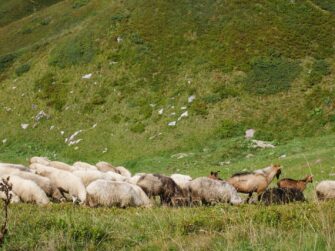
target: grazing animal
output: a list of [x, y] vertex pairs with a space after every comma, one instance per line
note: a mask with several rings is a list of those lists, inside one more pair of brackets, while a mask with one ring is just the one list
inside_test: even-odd
[[124, 167], [122, 166], [118, 166], [114, 168], [116, 173], [118, 173], [123, 176], [127, 178], [131, 178], [132, 174], [131, 176], [131, 172]]
[[169, 177], [163, 175], [157, 174], [146, 174], [141, 177], [137, 183], [137, 185], [143, 189], [143, 191], [147, 194], [149, 198], [155, 196], [159, 196], [162, 204], [166, 204], [171, 205], [172, 203], [172, 198], [175, 196], [182, 196], [182, 192], [179, 186]]
[[99, 171], [105, 172], [112, 171], [112, 172], [116, 172], [115, 168], [112, 166], [113, 165], [107, 162], [101, 161], [97, 163], [96, 162], [96, 166]]
[[41, 204], [39, 205], [44, 205], [49, 203], [49, 200], [47, 196], [43, 190], [34, 182], [33, 181], [24, 179], [15, 175], [5, 175], [1, 177], [7, 179], [9, 176], [9, 182], [13, 185], [12, 190], [23, 202]]
[[228, 183], [224, 181], [217, 180], [206, 177], [199, 177], [189, 182], [189, 187], [191, 195], [192, 203], [195, 201], [200, 201], [204, 204], [210, 204], [222, 202], [230, 203], [234, 205], [241, 204], [243, 201], [239, 195], [238, 195], [236, 190], [233, 186]]
[[102, 206], [108, 206], [110, 207], [115, 206], [123, 208], [131, 206], [136, 206], [134, 207], [142, 206], [147, 207], [151, 206], [150, 200], [147, 196], [142, 189], [135, 185], [124, 182], [111, 181], [103, 180], [99, 179], [91, 183], [87, 188], [87, 200], [86, 204], [91, 207]]
[[[20, 198], [12, 191], [10, 191], [9, 194], [11, 196], [10, 203], [17, 203], [21, 202]], [[7, 198], [5, 193], [4, 191], [0, 191], [0, 199], [5, 199]]]
[[71, 172], [75, 170], [76, 169], [72, 166], [62, 162], [58, 161], [50, 161], [48, 165], [49, 166], [62, 170], [68, 171]]
[[73, 164], [74, 170], [98, 170], [97, 167], [94, 166], [90, 164], [83, 162], [78, 162], [80, 161], [76, 162]]
[[103, 179], [111, 181], [126, 181], [126, 178], [120, 175], [113, 172], [106, 172], [106, 173], [96, 170], [88, 170], [84, 171], [82, 170], [80, 171], [76, 171], [72, 172], [74, 175], [82, 179], [83, 182], [85, 186], [87, 186], [92, 182], [99, 179]]
[[278, 180], [281, 173], [281, 169], [280, 165], [273, 165], [268, 167], [250, 172], [243, 172], [237, 173], [227, 180], [228, 183], [235, 187], [237, 191], [241, 193], [245, 193], [249, 194], [247, 201], [248, 202], [255, 191], [258, 195], [264, 192], [275, 176], [276, 176]]
[[136, 185], [140, 178], [146, 174], [147, 173], [136, 173], [135, 175], [128, 179], [128, 182]]
[[323, 180], [325, 181], [321, 181], [316, 187], [316, 191], [317, 197], [319, 200], [324, 200], [335, 199], [335, 180]]
[[288, 178], [281, 179], [277, 184], [279, 188], [294, 188], [299, 190], [302, 192], [304, 191], [307, 185], [307, 183], [312, 183], [313, 181], [313, 177], [312, 175], [308, 175], [303, 179], [300, 180], [296, 180]]
[[81, 203], [84, 203], [86, 199], [86, 190], [82, 180], [78, 177], [67, 171], [57, 169], [49, 166], [45, 166], [37, 163], [30, 165], [30, 168], [36, 171], [36, 173], [42, 176], [49, 178], [52, 183], [59, 189], [64, 198], [67, 198], [64, 193], [68, 193], [72, 198], [73, 202], [75, 202], [79, 199]]
[[47, 157], [32, 157], [30, 160], [30, 164], [37, 163], [45, 165], [48, 165], [50, 161]]
[[300, 190], [295, 188], [271, 188], [269, 189], [268, 189], [263, 193], [258, 196], [258, 200], [261, 201], [267, 205], [272, 204], [285, 204], [298, 201], [305, 201], [304, 193]]
[[3, 168], [8, 168], [17, 169], [21, 171], [29, 171], [29, 168], [26, 167], [22, 165], [18, 164], [4, 163], [0, 163], [0, 169]]
[[211, 171], [209, 176], [207, 177], [215, 180], [221, 180], [223, 179], [219, 178], [219, 172], [221, 171], [215, 171], [217, 172]]

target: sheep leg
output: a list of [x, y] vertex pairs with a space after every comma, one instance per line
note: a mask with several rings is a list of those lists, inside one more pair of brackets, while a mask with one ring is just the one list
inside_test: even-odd
[[250, 203], [249, 202], [252, 196], [253, 192], [249, 192], [249, 195], [246, 201], [246, 203]]

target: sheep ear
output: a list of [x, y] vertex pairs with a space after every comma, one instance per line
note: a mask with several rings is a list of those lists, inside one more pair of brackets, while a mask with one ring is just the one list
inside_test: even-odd
[[213, 171], [212, 172], [211, 170], [210, 175], [213, 175]]

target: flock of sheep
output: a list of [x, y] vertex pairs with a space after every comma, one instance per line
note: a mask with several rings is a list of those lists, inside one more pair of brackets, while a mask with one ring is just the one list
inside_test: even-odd
[[[72, 165], [57, 161], [52, 161], [44, 157], [31, 157], [29, 169], [23, 165], [4, 163], [0, 163], [0, 175], [2, 179], [8, 179], [12, 185], [11, 198], [12, 203], [24, 202], [45, 205], [51, 201], [56, 202], [70, 201], [92, 207], [100, 206], [131, 207], [150, 207], [154, 204], [152, 198], [159, 196], [161, 204], [176, 206], [183, 206], [207, 204], [213, 204], [223, 202], [235, 205], [244, 202], [239, 193], [249, 194], [248, 202], [254, 191], [258, 194], [258, 198], [265, 203], [287, 203], [293, 201], [304, 200], [303, 192], [308, 182], [312, 182], [312, 175], [302, 180], [283, 179], [278, 182], [278, 188], [266, 189], [274, 177], [280, 178], [281, 170], [280, 165], [274, 165], [251, 172], [237, 173], [225, 181], [220, 179], [217, 172], [211, 172], [211, 176], [192, 179], [189, 175], [174, 174], [169, 177], [165, 175], [140, 173], [133, 175], [125, 168], [120, 166], [116, 167], [106, 162], [99, 162], [95, 165], [82, 162], [76, 162]], [[316, 188], [316, 192], [319, 199], [335, 199], [335, 181], [321, 181]], [[0, 191], [0, 197], [4, 198], [5, 194]]]

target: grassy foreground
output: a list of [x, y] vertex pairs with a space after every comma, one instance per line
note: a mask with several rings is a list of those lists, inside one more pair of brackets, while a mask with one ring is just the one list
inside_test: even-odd
[[9, 234], [4, 246], [4, 250], [127, 250], [131, 249], [140, 250], [278, 250], [332, 250], [335, 245], [335, 202], [318, 203], [293, 204], [285, 206], [275, 206], [249, 205], [235, 206], [223, 205], [212, 207], [186, 208], [167, 208], [161, 207], [149, 209], [127, 209], [85, 208], [73, 206], [70, 204], [41, 207], [30, 205], [11, 205], [10, 212]]
[[[44, 207], [26, 204], [10, 205], [9, 235], [4, 244], [4, 250], [130, 250], [248, 250], [332, 250], [335, 244], [335, 201], [319, 203], [315, 200], [314, 188], [320, 180], [333, 179], [334, 171], [334, 134], [329, 136], [293, 140], [287, 144], [278, 146], [273, 149], [258, 150], [234, 148], [229, 145], [227, 149], [216, 141], [207, 143], [205, 152], [199, 149], [187, 149], [188, 156], [178, 159], [166, 154], [159, 156], [145, 157], [129, 164], [133, 173], [139, 171], [169, 173], [177, 172], [190, 174], [194, 177], [205, 175], [211, 170], [221, 170], [221, 177], [226, 178], [234, 171], [246, 169], [251, 170], [273, 163], [283, 164], [283, 177], [300, 178], [312, 172], [316, 181], [307, 187], [305, 195], [309, 202], [275, 206], [253, 205], [232, 206], [223, 204], [211, 207], [177, 208], [156, 207], [149, 209], [86, 208], [67, 204], [55, 204]], [[214, 160], [229, 150], [233, 157], [230, 164], [218, 165]], [[15, 160], [14, 156], [4, 151], [0, 156], [2, 160]], [[243, 139], [235, 139], [237, 145], [242, 143]], [[235, 157], [233, 149], [239, 153]], [[228, 143], [235, 142], [232, 138]], [[251, 157], [244, 156], [253, 153]]]

